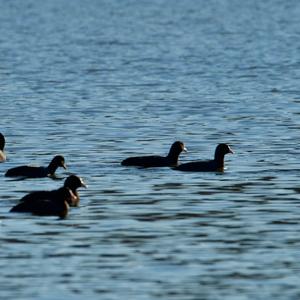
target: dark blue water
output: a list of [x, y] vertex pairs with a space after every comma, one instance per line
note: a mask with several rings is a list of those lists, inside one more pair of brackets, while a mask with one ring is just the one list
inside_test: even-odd
[[[187, 300], [214, 299], [299, 299], [300, 253], [300, 185], [299, 181], [300, 77], [300, 2], [295, 0], [240, 1], [234, 0], [184, 1], [95, 1], [40, 1], [0, 1], [0, 130], [6, 137], [7, 162], [0, 165], [0, 299], [8, 299], [170, 299]], [[7, 213], [25, 193], [33, 190], [58, 188], [69, 173], [76, 173], [86, 181], [90, 188], [81, 191], [81, 207], [71, 209], [66, 220]], [[119, 162], [128, 156], [143, 154], [166, 154], [174, 140], [183, 140], [190, 153], [181, 155], [182, 161], [211, 158], [216, 145], [221, 142], [228, 143], [236, 153], [226, 156], [226, 169], [223, 174], [207, 173], [181, 173], [165, 168], [143, 170], [122, 167]], [[3, 177], [6, 169], [22, 164], [47, 165], [55, 154], [65, 155], [68, 171], [58, 170], [56, 175], [63, 180], [38, 179], [18, 181]]]

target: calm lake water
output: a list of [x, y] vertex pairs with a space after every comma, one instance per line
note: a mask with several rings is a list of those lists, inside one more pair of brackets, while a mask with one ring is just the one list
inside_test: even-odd
[[[299, 180], [300, 78], [300, 2], [296, 0], [239, 1], [233, 0], [134, 1], [24, 0], [0, 1], [0, 109], [1, 131], [6, 137], [7, 162], [0, 165], [0, 299], [15, 299], [135, 299], [139, 300], [300, 299], [300, 184]], [[71, 209], [67, 220], [7, 213], [27, 191], [58, 188], [69, 173], [77, 173], [90, 187], [81, 191], [81, 206]], [[167, 168], [141, 169], [121, 167], [120, 161], [129, 156], [147, 154], [166, 154], [174, 140], [183, 140], [189, 152], [180, 156], [182, 161], [212, 158], [217, 143], [226, 142], [236, 153], [225, 157], [227, 170], [222, 174], [210, 173], [181, 173]], [[22, 164], [47, 165], [55, 154], [65, 155], [68, 171], [59, 169], [56, 174], [61, 180], [42, 179], [12, 180], [3, 176], [6, 169]]]

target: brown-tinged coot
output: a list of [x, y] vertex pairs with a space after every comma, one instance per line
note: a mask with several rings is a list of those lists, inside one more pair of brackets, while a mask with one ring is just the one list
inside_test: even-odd
[[54, 176], [55, 172], [58, 167], [63, 167], [65, 170], [66, 168], [64, 156], [58, 155], [56, 156], [55, 156], [47, 167], [27, 166], [21, 166], [9, 169], [6, 173], [5, 176], [10, 177], [20, 177], [37, 178], [50, 176]]
[[3, 134], [1, 132], [0, 134], [0, 162], [4, 162], [6, 160], [6, 156], [4, 151], [5, 143], [5, 138]]
[[71, 190], [75, 197], [74, 198], [72, 203], [70, 203], [70, 206], [78, 206], [80, 199], [80, 197], [77, 191], [78, 188], [82, 187], [87, 188], [87, 186], [81, 178], [75, 175], [71, 175], [65, 180], [64, 185], [64, 187], [68, 187]]
[[20, 203], [13, 207], [9, 212], [18, 212], [31, 213], [35, 215], [46, 216], [57, 216], [61, 218], [65, 218], [67, 216], [69, 208], [69, 203], [72, 203], [74, 200], [74, 195], [70, 189], [66, 187], [63, 187], [56, 190], [51, 191], [47, 193], [48, 197], [42, 198], [38, 197], [39, 192], [33, 192], [25, 196], [21, 199]]
[[203, 172], [220, 171], [220, 172], [224, 171], [224, 156], [229, 153], [233, 153], [233, 152], [230, 147], [226, 144], [219, 144], [216, 148], [214, 158], [213, 160], [203, 161], [198, 161], [186, 163], [184, 163], [173, 169], [181, 171], [199, 172]]
[[147, 168], [150, 167], [170, 167], [174, 166], [174, 167], [178, 165], [178, 158], [180, 154], [183, 150], [185, 152], [187, 151], [183, 142], [177, 141], [172, 144], [172, 145], [167, 156], [166, 157], [155, 155], [150, 156], [130, 157], [122, 161], [121, 164], [124, 166], [134, 166]]
[[[81, 178], [75, 175], [71, 175], [65, 180], [64, 185], [64, 187], [68, 188], [72, 191], [73, 195], [72, 202], [68, 202], [69, 206], [78, 206], [80, 199], [77, 189], [80, 187], [87, 187], [86, 185]], [[21, 202], [28, 202], [45, 199], [53, 198], [53, 194], [55, 197], [55, 194], [57, 190], [52, 190], [54, 191], [35, 191], [28, 194], [23, 197], [20, 201]]]

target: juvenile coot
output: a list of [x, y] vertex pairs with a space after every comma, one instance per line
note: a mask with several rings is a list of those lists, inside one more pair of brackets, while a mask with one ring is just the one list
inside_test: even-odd
[[5, 138], [3, 134], [1, 132], [0, 134], [0, 162], [4, 162], [6, 160], [6, 156], [4, 151], [5, 143]]
[[200, 172], [221, 171], [225, 170], [224, 169], [224, 156], [229, 153], [233, 153], [233, 152], [230, 147], [226, 144], [219, 144], [216, 148], [214, 158], [213, 160], [203, 161], [198, 161], [186, 163], [184, 163], [173, 169], [181, 171]]
[[122, 161], [121, 164], [124, 166], [135, 166], [147, 168], [150, 167], [170, 167], [174, 166], [174, 167], [178, 165], [178, 158], [180, 154], [183, 150], [185, 152], [187, 151], [183, 142], [177, 141], [172, 144], [172, 145], [167, 156], [165, 157], [156, 155], [146, 156], [134, 157], [130, 157]]
[[[68, 202], [69, 206], [78, 206], [80, 198], [78, 192], [77, 193], [77, 188], [82, 187], [87, 187], [81, 178], [75, 175], [70, 175], [65, 181], [63, 186], [71, 190], [73, 195], [72, 200], [71, 202]], [[57, 190], [54, 190], [50, 191], [35, 191], [28, 194], [21, 198], [20, 202], [27, 202], [45, 199], [53, 198], [56, 194]]]
[[64, 156], [58, 155], [56, 156], [55, 156], [47, 167], [27, 166], [21, 166], [9, 169], [6, 173], [5, 176], [10, 177], [20, 177], [37, 178], [50, 176], [54, 176], [55, 172], [58, 167], [63, 167], [65, 170], [66, 168]]
[[75, 200], [72, 199], [75, 197], [70, 189], [66, 187], [63, 187], [56, 190], [49, 192], [47, 197], [43, 198], [38, 197], [39, 192], [34, 192], [27, 195], [21, 199], [20, 203], [13, 207], [9, 212], [18, 212], [31, 213], [36, 215], [45, 216], [57, 216], [61, 218], [65, 218], [67, 216], [69, 208], [69, 203], [71, 203]]

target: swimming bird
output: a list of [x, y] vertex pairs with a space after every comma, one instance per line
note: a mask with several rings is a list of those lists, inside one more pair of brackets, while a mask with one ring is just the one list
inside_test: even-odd
[[147, 168], [150, 167], [166, 167], [177, 166], [178, 164], [178, 158], [180, 154], [183, 150], [185, 152], [187, 151], [183, 142], [177, 141], [172, 144], [172, 145], [167, 156], [166, 157], [162, 156], [155, 155], [147, 156], [134, 157], [130, 157], [122, 161], [121, 164], [124, 166], [135, 166]]
[[[71, 202], [68, 202], [69, 206], [78, 206], [80, 199], [79, 195], [77, 191], [77, 188], [82, 187], [87, 187], [86, 185], [81, 178], [75, 175], [70, 175], [65, 181], [63, 187], [70, 189], [72, 193], [73, 197]], [[29, 202], [46, 199], [51, 199], [57, 194], [55, 194], [57, 190], [52, 190], [50, 191], [35, 191], [30, 193], [26, 195], [22, 198], [21, 197], [20, 202]]]
[[176, 170], [182, 171], [199, 172], [207, 172], [224, 171], [224, 156], [229, 153], [234, 153], [231, 149], [227, 144], [219, 144], [216, 148], [214, 158], [213, 160], [202, 161], [198, 161], [186, 163], [184, 163], [174, 168]]
[[5, 138], [3, 134], [1, 132], [0, 134], [0, 162], [4, 162], [6, 160], [6, 156], [4, 152], [5, 142]]
[[65, 160], [63, 156], [59, 155], [56, 155], [52, 160], [47, 167], [27, 166], [21, 166], [9, 169], [6, 173], [5, 176], [10, 177], [24, 177], [31, 178], [50, 177], [55, 175], [55, 172], [58, 167], [62, 167], [66, 170]]
[[[72, 203], [74, 197], [75, 197], [70, 189], [66, 187], [63, 187], [56, 190], [49, 192], [47, 197], [43, 198], [36, 197], [32, 196], [35, 192], [29, 194], [22, 198], [20, 202], [11, 209], [10, 212], [18, 212], [31, 213], [35, 215], [46, 216], [57, 216], [61, 218], [65, 218], [67, 216], [69, 208], [69, 203]], [[31, 195], [31, 197], [27, 196]]]
[[83, 180], [79, 177], [75, 175], [70, 175], [65, 181], [63, 186], [69, 188], [72, 192], [74, 196], [72, 203], [70, 203], [70, 206], [78, 206], [80, 199], [77, 189], [81, 187], [87, 188], [87, 186]]

